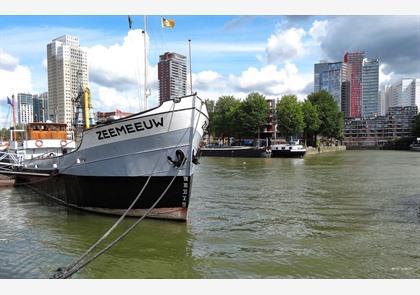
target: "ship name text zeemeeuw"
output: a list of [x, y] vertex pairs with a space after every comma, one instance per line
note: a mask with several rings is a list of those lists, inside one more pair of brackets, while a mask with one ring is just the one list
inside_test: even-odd
[[98, 140], [102, 140], [110, 138], [119, 136], [123, 134], [128, 134], [137, 132], [141, 132], [148, 129], [156, 128], [160, 126], [162, 127], [164, 126], [163, 121], [163, 117], [156, 120], [152, 119], [134, 122], [119, 126], [101, 130], [102, 131], [96, 131], [97, 137]]

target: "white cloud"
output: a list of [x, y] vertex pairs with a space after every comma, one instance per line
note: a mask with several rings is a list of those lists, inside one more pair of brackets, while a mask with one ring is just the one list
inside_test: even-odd
[[296, 57], [304, 55], [306, 51], [304, 45], [303, 38], [306, 34], [305, 29], [292, 27], [286, 30], [282, 29], [278, 29], [276, 32], [269, 37], [266, 48], [267, 60], [269, 64], [281, 62], [290, 61]]
[[240, 77], [230, 76], [230, 80], [233, 85], [237, 85], [238, 89], [246, 92], [259, 91], [265, 94], [273, 96], [281, 96], [287, 94], [294, 94], [303, 95], [303, 90], [308, 83], [313, 79], [312, 74], [300, 74], [295, 64], [288, 62], [286, 62], [283, 68], [279, 68], [275, 65], [269, 65], [259, 69], [252, 67], [241, 73]]
[[[135, 112], [139, 111], [139, 100], [143, 101], [144, 91], [144, 62], [143, 39], [141, 30], [131, 30], [124, 38], [123, 42], [114, 44], [109, 46], [97, 45], [86, 48], [88, 55], [89, 75], [95, 106], [98, 111], [112, 110], [117, 108], [124, 111]], [[148, 98], [148, 106], [151, 107], [157, 105], [157, 97], [158, 95], [157, 66], [148, 66], [148, 86], [152, 91], [152, 96]]]
[[[243, 98], [252, 91], [257, 91], [268, 97], [273, 98], [288, 94], [296, 94], [301, 100], [307, 95], [305, 87], [313, 80], [313, 73], [300, 73], [296, 65], [287, 61], [282, 69], [275, 65], [270, 65], [259, 68], [251, 67], [244, 71], [239, 75], [232, 74], [227, 77], [222, 76], [216, 72], [210, 71], [201, 72], [197, 74], [193, 74], [193, 82], [194, 88], [201, 97], [210, 98], [215, 100], [222, 95], [234, 95], [239, 98]], [[200, 83], [194, 84], [199, 81]]]
[[309, 30], [309, 34], [319, 45], [321, 41], [327, 34], [327, 30], [328, 20], [320, 20], [322, 21], [315, 20], [312, 25], [312, 26]]
[[125, 92], [120, 92], [113, 88], [101, 86], [96, 84], [92, 84], [91, 87], [95, 94], [94, 101], [94, 105], [95, 111], [112, 111], [118, 109], [128, 112], [139, 112], [139, 101], [138, 97], [135, 92], [131, 91]]
[[143, 83], [144, 71], [143, 37], [140, 30], [131, 30], [124, 38], [122, 44], [117, 43], [110, 46], [96, 45], [87, 49], [90, 80], [100, 85], [105, 86], [112, 87], [119, 90], [123, 90], [127, 87], [134, 87], [139, 83]]
[[[209, 71], [204, 71], [197, 73], [193, 73], [192, 76], [192, 82], [194, 89], [200, 89], [201, 91], [206, 90], [221, 91], [227, 87], [224, 77], [220, 74], [214, 71], [213, 71], [207, 70]], [[189, 82], [189, 73], [188, 75], [188, 84]]]
[[380, 64], [379, 71], [379, 85], [381, 85], [385, 83], [388, 84], [393, 79], [394, 73], [395, 72], [391, 72], [387, 74], [386, 75], [385, 71], [384, 71], [387, 66], [386, 64]]
[[13, 71], [18, 64], [19, 62], [19, 60], [15, 57], [7, 53], [0, 49], [0, 70], [2, 70]]
[[[8, 54], [3, 52], [1, 56], [2, 60], [4, 61], [3, 65], [8, 65], [8, 67], [0, 67], [0, 98], [2, 98], [16, 94], [20, 92], [29, 92], [32, 90], [31, 73], [30, 69], [28, 67], [18, 64], [18, 59]], [[3, 57], [7, 57], [4, 60]]]
[[1, 62], [0, 71], [0, 120], [1, 124], [7, 124], [10, 122], [6, 122], [6, 115], [10, 107], [6, 102], [6, 97], [10, 97], [14, 94], [21, 93], [31, 93], [32, 89], [31, 72], [29, 68], [18, 63], [18, 59], [11, 55], [7, 53], [0, 51], [0, 58]]

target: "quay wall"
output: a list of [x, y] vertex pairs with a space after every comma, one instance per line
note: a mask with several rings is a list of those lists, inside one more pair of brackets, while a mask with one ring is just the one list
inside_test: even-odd
[[318, 149], [318, 148], [311, 147], [307, 147], [307, 152], [305, 153], [310, 155], [313, 154], [325, 153], [328, 152], [344, 151], [346, 150], [346, 146], [342, 145], [338, 146], [323, 146]]

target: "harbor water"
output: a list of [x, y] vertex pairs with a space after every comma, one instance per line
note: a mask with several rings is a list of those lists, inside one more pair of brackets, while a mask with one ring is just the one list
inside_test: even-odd
[[[194, 179], [189, 211], [189, 219], [186, 223], [155, 220], [145, 220], [120, 243], [76, 274], [73, 278], [205, 278], [420, 278], [420, 154], [413, 152], [389, 151], [343, 151], [316, 155], [307, 155], [304, 159], [268, 158], [201, 158]], [[57, 268], [68, 265], [81, 255], [116, 221], [115, 217], [92, 214], [66, 208], [23, 187], [0, 187], [0, 278], [49, 278]], [[122, 223], [124, 230], [136, 220], [130, 217]]]

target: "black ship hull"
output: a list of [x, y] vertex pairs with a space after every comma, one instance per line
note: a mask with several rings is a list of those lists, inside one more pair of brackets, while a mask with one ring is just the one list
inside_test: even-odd
[[[122, 215], [134, 200], [137, 196], [145, 184], [148, 177], [100, 177], [67, 175], [66, 174], [49, 176], [17, 175], [15, 185], [24, 185], [43, 195], [51, 198], [65, 205], [75, 208], [93, 212], [115, 215]], [[167, 219], [185, 221], [187, 218], [187, 210], [191, 191], [192, 177], [184, 176], [177, 176], [168, 190], [159, 202], [147, 216], [150, 218]], [[127, 215], [130, 216], [143, 216], [165, 190], [172, 180], [173, 176], [152, 176], [140, 198]]]
[[275, 158], [276, 157], [280, 157], [297, 158], [302, 157], [305, 155], [306, 151], [299, 151], [281, 150], [272, 150], [271, 155], [271, 157]]
[[201, 151], [200, 155], [206, 157], [259, 157], [266, 158], [270, 157], [270, 152], [265, 149], [260, 149], [249, 147], [245, 147], [247, 148], [205, 148], [201, 149]]

